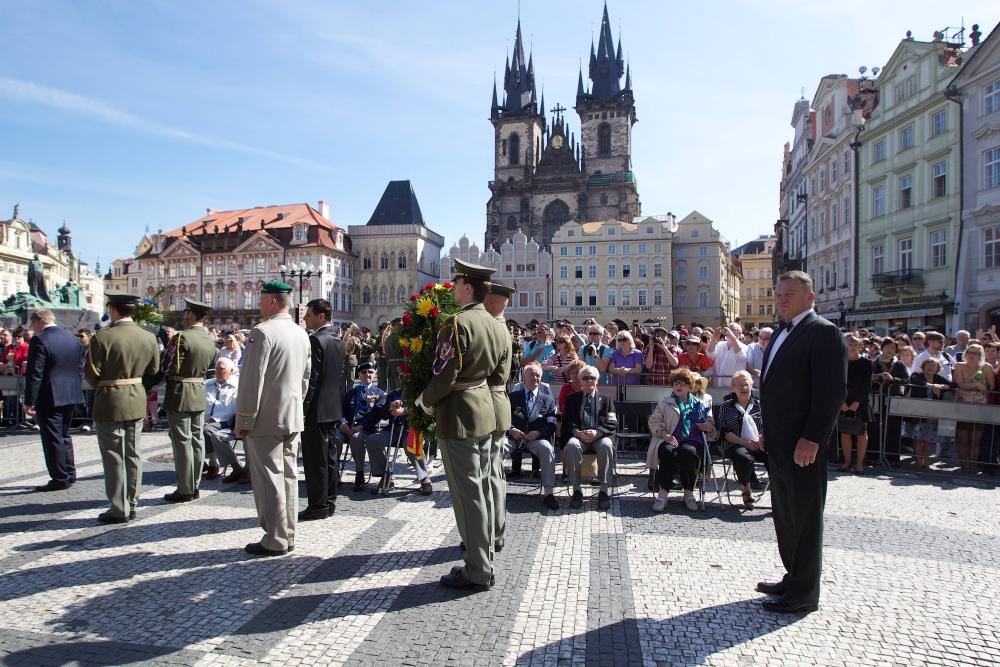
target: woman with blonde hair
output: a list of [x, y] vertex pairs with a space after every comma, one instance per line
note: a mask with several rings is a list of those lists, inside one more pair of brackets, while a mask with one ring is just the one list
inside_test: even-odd
[[622, 329], [616, 335], [616, 347], [612, 355], [608, 370], [612, 380], [612, 384], [619, 386], [624, 385], [636, 385], [641, 383], [641, 379], [644, 369], [642, 352], [637, 349], [632, 335], [629, 331]]
[[[984, 350], [980, 344], [969, 344], [963, 355], [963, 361], [956, 364], [953, 371], [952, 381], [958, 386], [957, 401], [978, 404], [988, 404], [989, 394], [995, 387], [996, 377], [992, 367], [984, 361]], [[983, 433], [983, 427], [969, 422], [958, 422], [956, 434], [956, 446], [962, 472], [976, 473]]]
[[565, 383], [569, 381], [569, 367], [571, 363], [577, 359], [577, 349], [576, 344], [573, 338], [567, 335], [558, 335], [555, 340], [556, 353], [547, 359], [542, 365], [543, 371], [551, 374], [553, 378]]
[[730, 383], [734, 395], [722, 404], [719, 416], [719, 429], [724, 441], [724, 453], [732, 462], [734, 470], [742, 490], [742, 499], [745, 508], [752, 509], [754, 505], [752, 492], [756, 477], [754, 471], [755, 462], [767, 463], [762, 439], [763, 429], [762, 414], [759, 401], [752, 396], [753, 378], [748, 371], [738, 371], [731, 376]]

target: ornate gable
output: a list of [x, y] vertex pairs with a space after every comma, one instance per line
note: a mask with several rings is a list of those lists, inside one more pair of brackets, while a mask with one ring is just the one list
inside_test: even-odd
[[246, 253], [279, 251], [283, 249], [281, 245], [272, 237], [267, 232], [260, 230], [234, 249], [232, 253]]

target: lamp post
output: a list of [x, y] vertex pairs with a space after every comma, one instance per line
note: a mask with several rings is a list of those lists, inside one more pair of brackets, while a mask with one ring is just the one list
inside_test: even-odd
[[[290, 278], [298, 278], [298, 301], [296, 305], [300, 305], [302, 300], [303, 286], [305, 279], [315, 275], [318, 279], [322, 276], [323, 270], [316, 270], [315, 265], [308, 265], [304, 261], [296, 263], [294, 262], [289, 265], [280, 265], [279, 270], [283, 281], [287, 281]], [[299, 312], [297, 306], [295, 309], [295, 320], [298, 325], [299, 322]]]
[[845, 312], [846, 305], [842, 299], [838, 304], [838, 307], [841, 327], [846, 328], [846, 310]]

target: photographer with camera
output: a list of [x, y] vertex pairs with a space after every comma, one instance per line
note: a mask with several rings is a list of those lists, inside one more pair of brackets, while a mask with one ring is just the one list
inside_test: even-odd
[[644, 356], [644, 364], [648, 372], [647, 384], [654, 385], [665, 385], [669, 383], [670, 372], [679, 366], [678, 358], [672, 352], [672, 346], [668, 340], [668, 331], [662, 327], [657, 327], [646, 348]]
[[608, 375], [607, 371], [613, 352], [612, 346], [603, 343], [604, 330], [599, 324], [591, 324], [588, 328], [587, 333], [588, 343], [579, 350], [578, 356], [588, 365], [596, 367], [600, 373], [599, 384], [608, 384]]

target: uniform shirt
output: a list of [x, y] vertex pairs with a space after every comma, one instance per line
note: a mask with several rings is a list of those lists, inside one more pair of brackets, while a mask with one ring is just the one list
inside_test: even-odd
[[234, 375], [227, 382], [220, 384], [216, 378], [205, 382], [206, 402], [204, 417], [206, 423], [217, 422], [226, 424], [234, 421], [236, 413], [236, 399], [238, 391], [238, 384]]

